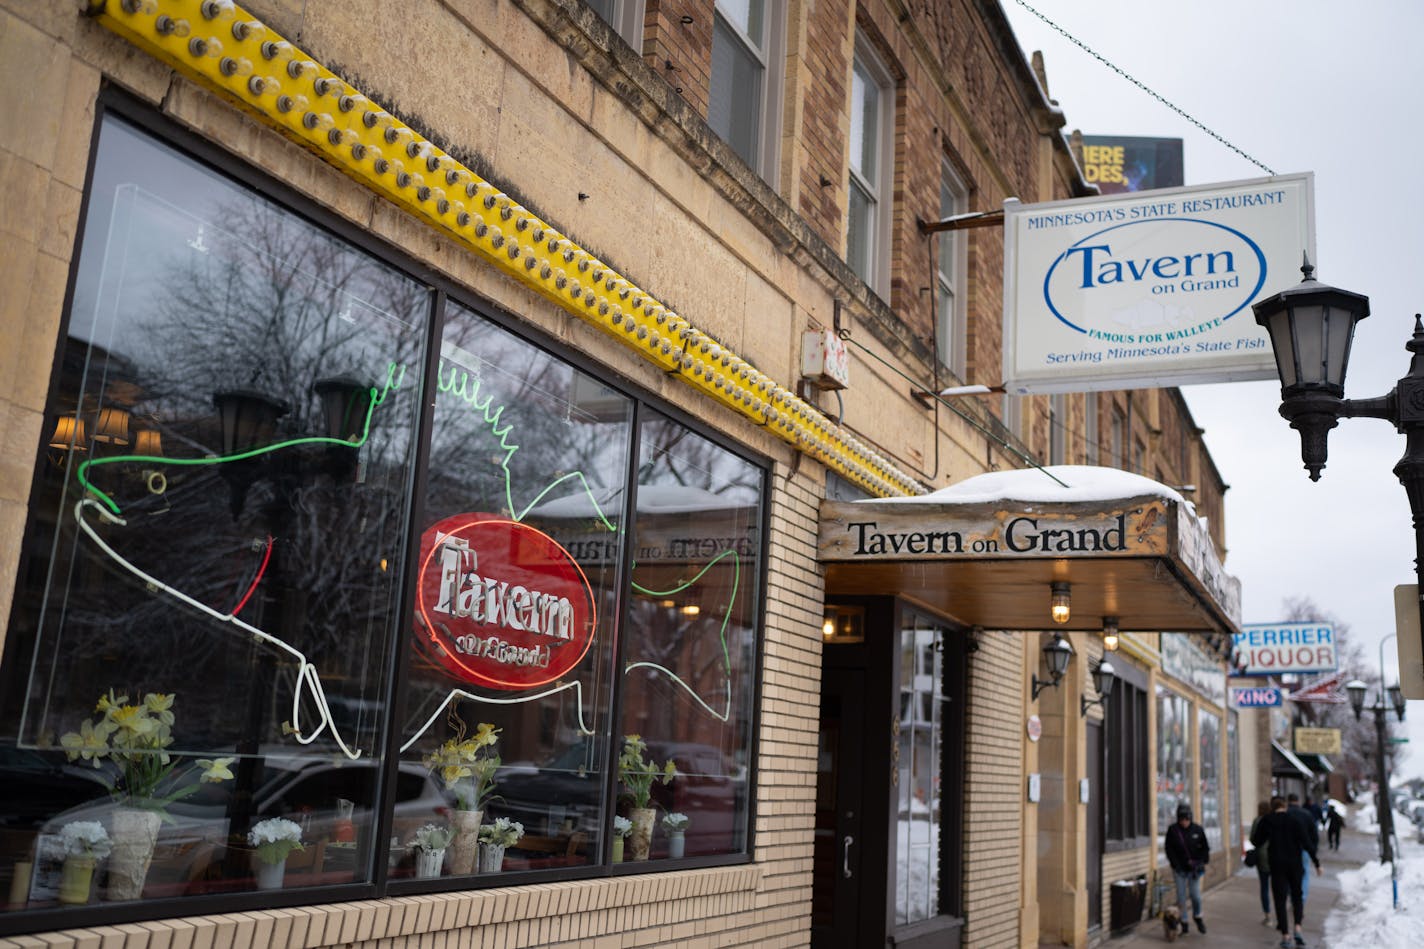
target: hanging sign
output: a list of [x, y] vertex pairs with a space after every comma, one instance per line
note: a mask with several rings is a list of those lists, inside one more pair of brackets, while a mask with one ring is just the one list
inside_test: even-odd
[[1329, 623], [1310, 622], [1303, 623], [1245, 624], [1241, 632], [1233, 635], [1233, 640], [1243, 663], [1243, 676], [1297, 673], [1330, 672], [1338, 668], [1335, 632]]
[[564, 548], [546, 534], [530, 526], [490, 514], [466, 513], [442, 519], [422, 534], [418, 598], [414, 635], [418, 648], [445, 671], [463, 681], [496, 689], [517, 690], [533, 688], [559, 679], [577, 666], [592, 645], [597, 622], [595, 601], [586, 575]]
[[1254, 319], [1250, 304], [1299, 282], [1303, 252], [1313, 252], [1313, 176], [1309, 173], [1214, 185], [1135, 192], [1030, 205], [1011, 200], [1005, 204], [1004, 385], [1010, 394], [1101, 390], [1273, 378], [1277, 373], [1268, 337]]
[[1332, 754], [1337, 755], [1341, 753], [1342, 742], [1340, 729], [1326, 728], [1295, 728], [1294, 733], [1294, 751], [1298, 754], [1306, 753], [1328, 755]]
[[1230, 691], [1232, 706], [1239, 709], [1264, 708], [1280, 707], [1283, 702], [1283, 695], [1281, 689], [1273, 687], [1233, 687]]

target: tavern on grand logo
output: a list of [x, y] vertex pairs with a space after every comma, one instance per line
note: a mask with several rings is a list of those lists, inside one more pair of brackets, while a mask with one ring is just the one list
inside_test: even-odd
[[1256, 242], [1239, 230], [1211, 221], [1183, 217], [1155, 218], [1117, 223], [1078, 240], [1055, 259], [1046, 272], [1042, 288], [1045, 303], [1057, 319], [1070, 328], [1095, 340], [1124, 344], [1185, 341], [1216, 328], [1246, 308], [1259, 293], [1268, 275], [1265, 255]]

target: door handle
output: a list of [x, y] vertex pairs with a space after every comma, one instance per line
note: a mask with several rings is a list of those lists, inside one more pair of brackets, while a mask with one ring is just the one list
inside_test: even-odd
[[854, 842], [854, 837], [850, 835], [846, 835], [843, 839], [843, 874], [844, 878], [849, 879], [853, 876], [850, 864], [850, 856], [851, 848]]

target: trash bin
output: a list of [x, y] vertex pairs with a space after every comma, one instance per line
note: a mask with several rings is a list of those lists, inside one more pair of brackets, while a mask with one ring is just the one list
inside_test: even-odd
[[1147, 885], [1146, 877], [1135, 879], [1116, 880], [1110, 887], [1110, 929], [1114, 935], [1133, 927], [1141, 920]]

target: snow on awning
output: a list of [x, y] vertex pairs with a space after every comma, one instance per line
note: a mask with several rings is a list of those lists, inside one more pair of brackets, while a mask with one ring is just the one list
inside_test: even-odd
[[919, 600], [967, 624], [996, 629], [1042, 629], [1052, 626], [1048, 618], [1049, 583], [1060, 580], [1072, 583], [1072, 617], [1062, 630], [1100, 630], [1104, 616], [1117, 616], [1121, 630], [1234, 632], [1240, 625], [1240, 582], [1224, 572], [1209, 534], [1190, 503], [1172, 488], [1144, 477], [1115, 469], [1087, 466], [1053, 466], [1048, 468], [990, 472], [924, 496], [821, 504], [819, 559], [827, 565], [827, 590], [833, 595], [896, 593]]

